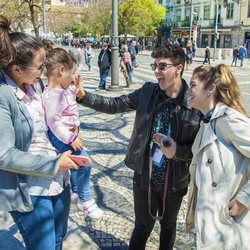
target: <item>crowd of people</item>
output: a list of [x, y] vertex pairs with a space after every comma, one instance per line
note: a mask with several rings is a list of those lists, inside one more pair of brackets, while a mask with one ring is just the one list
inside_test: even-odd
[[[61, 250], [67, 230], [71, 196], [75, 197], [78, 208], [92, 218], [99, 218], [103, 216], [103, 212], [96, 204], [91, 194], [90, 186], [91, 160], [79, 136], [79, 114], [77, 104], [110, 114], [128, 112], [132, 110], [136, 112], [134, 125], [125, 160], [125, 165], [134, 171], [133, 188], [135, 222], [129, 245], [130, 250], [143, 250], [157, 220], [160, 224], [159, 250], [173, 250], [176, 237], [176, 229], [177, 217], [183, 198], [189, 190], [188, 208], [186, 222], [187, 231], [196, 227], [197, 249], [249, 249], [248, 238], [250, 227], [250, 183], [249, 179], [250, 165], [250, 121], [241, 100], [240, 87], [229, 68], [222, 63], [216, 66], [202, 65], [194, 69], [189, 83], [182, 77], [186, 64], [190, 64], [190, 53], [193, 57], [192, 44], [187, 45], [186, 51], [175, 43], [166, 43], [154, 49], [151, 55], [154, 62], [150, 65], [157, 82], [147, 82], [138, 89], [126, 95], [114, 97], [107, 97], [85, 90], [82, 79], [77, 73], [77, 58], [63, 49], [52, 47], [31, 36], [21, 32], [11, 32], [9, 19], [0, 15], [0, 139], [2, 146], [0, 150], [0, 210], [9, 212], [23, 237], [26, 248], [30, 250], [54, 249]], [[132, 40], [129, 46], [124, 45], [121, 52], [121, 62], [128, 87], [133, 82], [133, 70], [136, 66], [136, 42]], [[106, 77], [111, 66], [109, 46], [104, 43], [98, 58], [100, 73], [99, 89], [106, 88]], [[42, 73], [46, 74], [48, 81], [46, 87], [40, 79]], [[74, 156], [85, 156], [86, 163], [76, 161]], [[87, 53], [91, 55], [90, 46]], [[90, 71], [92, 65], [88, 62]]]

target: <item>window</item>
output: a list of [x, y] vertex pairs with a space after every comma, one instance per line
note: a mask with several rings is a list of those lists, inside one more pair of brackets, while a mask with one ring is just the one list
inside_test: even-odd
[[176, 22], [180, 22], [181, 20], [181, 9], [176, 9], [176, 13], [175, 11], [176, 17]]
[[181, 4], [181, 0], [176, 0], [176, 4]]
[[209, 45], [208, 42], [208, 35], [206, 34], [202, 34], [202, 39], [201, 44], [203, 48], [204, 48]]
[[198, 24], [198, 22], [200, 18], [199, 19], [200, 13], [200, 7], [196, 6], [194, 6], [193, 13], [193, 22], [194, 24]]
[[161, 0], [159, 0], [159, 4], [162, 4], [164, 2]]
[[228, 19], [233, 19], [234, 5], [233, 3], [229, 3], [231, 4], [227, 4], [226, 17]]
[[208, 5], [206, 6], [204, 6], [204, 12], [203, 19], [205, 20], [209, 20], [210, 14], [210, 6]]
[[227, 48], [231, 48], [232, 46], [231, 35], [224, 35], [224, 47]]
[[190, 8], [186, 8], [185, 11], [185, 21], [190, 21]]

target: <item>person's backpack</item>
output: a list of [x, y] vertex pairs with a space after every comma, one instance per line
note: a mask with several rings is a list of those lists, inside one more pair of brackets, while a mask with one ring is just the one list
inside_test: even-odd
[[240, 58], [244, 57], [245, 51], [243, 47], [242, 46], [239, 50], [239, 56]]

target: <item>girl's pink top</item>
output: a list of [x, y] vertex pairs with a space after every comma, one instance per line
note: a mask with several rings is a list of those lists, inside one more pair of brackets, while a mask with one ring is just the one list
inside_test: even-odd
[[43, 106], [45, 110], [46, 121], [48, 126], [55, 136], [61, 141], [66, 144], [70, 144], [75, 140], [76, 136], [75, 131], [78, 127], [80, 125], [78, 108], [76, 100], [76, 95], [79, 90], [75, 85], [71, 85], [65, 90], [63, 89], [47, 88], [44, 90], [42, 98], [43, 100]]

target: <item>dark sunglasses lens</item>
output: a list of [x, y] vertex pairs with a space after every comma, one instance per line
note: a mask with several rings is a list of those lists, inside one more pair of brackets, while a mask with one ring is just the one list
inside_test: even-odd
[[157, 65], [154, 63], [152, 64], [150, 64], [152, 70], [154, 71], [156, 69]]
[[167, 65], [168, 64], [163, 63], [159, 63], [158, 66], [159, 70], [163, 71], [164, 70], [166, 69]]

